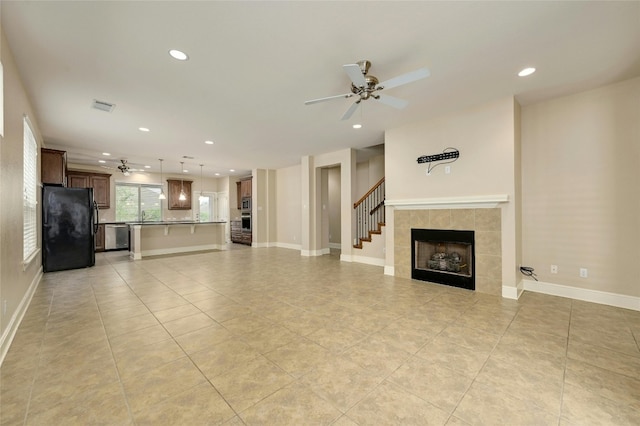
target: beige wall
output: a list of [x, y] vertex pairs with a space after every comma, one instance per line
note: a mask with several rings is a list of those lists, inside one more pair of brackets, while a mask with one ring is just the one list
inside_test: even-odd
[[[636, 297], [640, 296], [640, 270], [637, 266], [640, 259], [640, 125], [640, 77], [621, 83], [528, 106], [522, 108], [523, 230], [523, 263], [535, 267], [540, 281], [583, 289], [597, 290]], [[579, 278], [579, 268], [588, 268], [588, 278]], [[558, 274], [550, 274], [551, 264], [558, 265]]]
[[275, 244], [277, 236], [277, 224], [276, 203], [277, 198], [276, 171], [265, 169], [254, 169], [252, 173], [253, 177], [252, 182], [252, 247], [267, 247]]
[[[10, 49], [0, 29], [0, 59], [3, 65], [4, 87], [4, 136], [0, 141], [0, 230], [1, 234], [0, 253], [0, 362], [2, 361], [32, 294], [36, 287], [42, 273], [40, 253], [35, 257], [31, 263], [23, 267], [23, 221], [22, 200], [23, 178], [23, 115], [29, 116], [39, 147], [41, 143], [41, 137], [38, 127], [38, 122], [24, 89]], [[38, 247], [41, 247], [40, 214], [38, 210]], [[40, 192], [38, 188], [38, 201], [40, 204]], [[40, 170], [38, 159], [38, 171]]]
[[276, 170], [276, 192], [277, 214], [277, 242], [280, 246], [300, 249], [301, 241], [301, 211], [302, 207], [301, 198], [301, 166], [298, 165], [290, 167]]
[[328, 168], [328, 200], [329, 222], [329, 245], [333, 244], [339, 246], [341, 242], [341, 194], [340, 190], [341, 174], [340, 167]]

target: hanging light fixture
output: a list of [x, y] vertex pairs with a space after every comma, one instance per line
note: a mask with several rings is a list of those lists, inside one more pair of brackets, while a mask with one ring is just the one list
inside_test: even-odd
[[164, 184], [163, 185], [163, 180], [162, 165], [163, 159], [159, 159], [160, 163], [160, 172], [161, 178], [160, 176], [161, 182], [161, 191], [158, 198], [161, 200], [165, 200], [166, 198], [166, 196], [163, 190]]
[[[181, 178], [181, 189], [178, 200], [179, 199], [181, 201], [186, 201], [186, 195], [184, 191], [183, 179], [183, 175]], [[180, 162], [181, 164], [182, 175], [183, 173], [184, 175], [184, 162]]]
[[203, 194], [203, 171], [202, 173], [203, 168], [203, 164], [200, 164], [201, 172], [201, 189], [199, 199], [199, 201], [203, 201], [205, 198]]

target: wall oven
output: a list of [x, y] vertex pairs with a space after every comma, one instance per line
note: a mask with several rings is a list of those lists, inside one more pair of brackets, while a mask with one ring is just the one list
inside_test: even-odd
[[250, 232], [251, 230], [251, 213], [247, 212], [246, 214], [244, 211], [241, 215], [241, 225], [242, 231], [246, 232]]

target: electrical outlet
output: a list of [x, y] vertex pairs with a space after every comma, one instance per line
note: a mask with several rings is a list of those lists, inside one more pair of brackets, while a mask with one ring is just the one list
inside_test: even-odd
[[451, 166], [447, 166], [449, 165], [445, 166], [444, 170], [445, 172], [445, 174], [450, 174], [451, 172]]
[[558, 266], [556, 265], [551, 265], [550, 268], [550, 272], [553, 274], [557, 274], [558, 272]]
[[588, 269], [584, 268], [580, 268], [580, 277], [583, 278], [588, 278]]

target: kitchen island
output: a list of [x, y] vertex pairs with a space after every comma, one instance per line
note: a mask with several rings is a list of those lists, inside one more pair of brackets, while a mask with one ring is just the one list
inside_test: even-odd
[[226, 221], [201, 222], [189, 221], [164, 221], [162, 222], [141, 222], [129, 223], [130, 231], [130, 257], [135, 260], [148, 256], [160, 255], [217, 249], [226, 250], [225, 231]]

